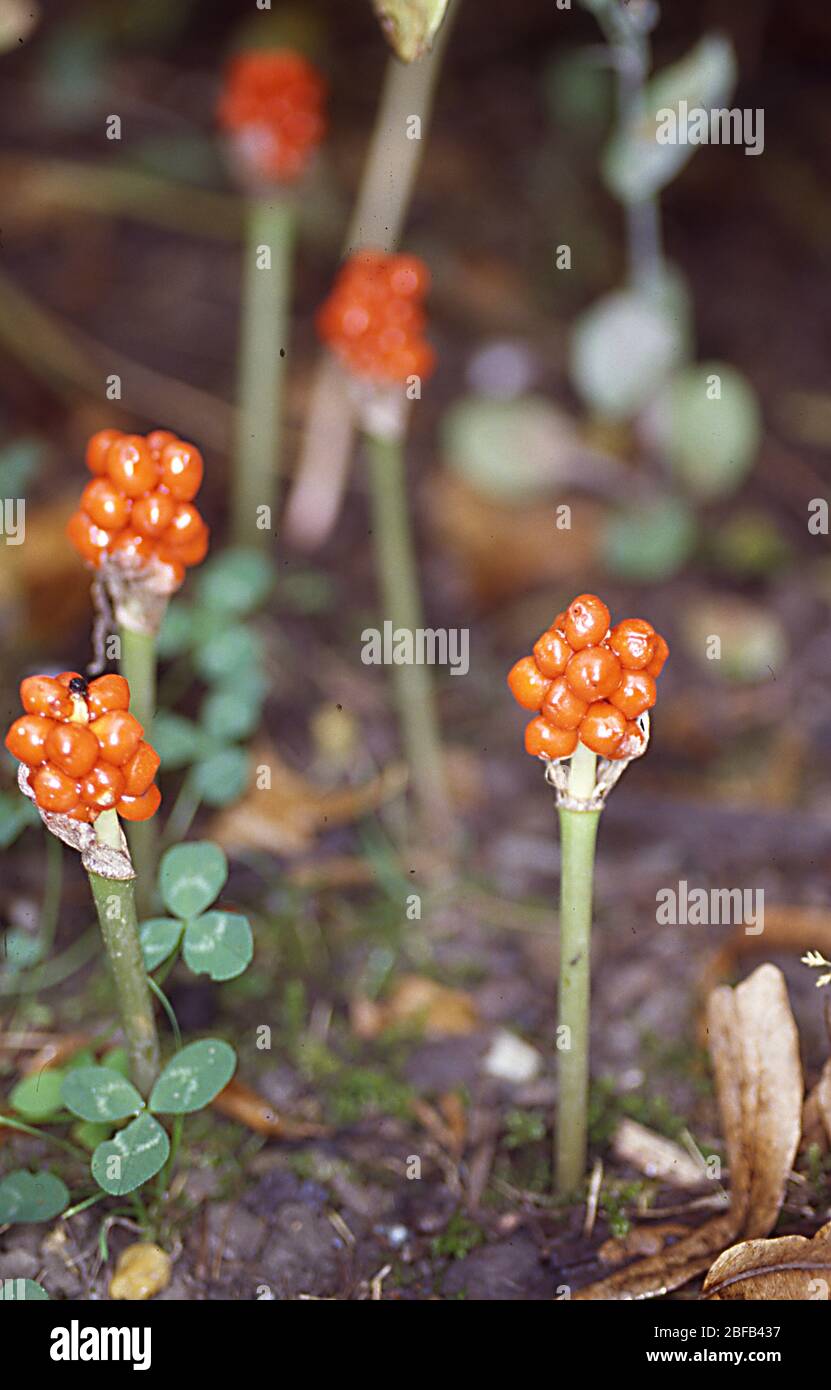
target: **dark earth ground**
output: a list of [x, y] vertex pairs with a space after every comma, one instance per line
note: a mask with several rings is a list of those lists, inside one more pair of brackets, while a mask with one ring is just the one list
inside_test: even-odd
[[[398, 860], [368, 826], [327, 831], [301, 859], [254, 856], [234, 863], [226, 898], [258, 914], [255, 970], [234, 986], [171, 985], [182, 1031], [218, 1030], [239, 1046], [242, 1076], [279, 1112], [328, 1127], [321, 1139], [272, 1143], [213, 1113], [192, 1120], [161, 1242], [178, 1257], [164, 1299], [239, 1298], [385, 1298], [546, 1299], [608, 1272], [596, 1253], [607, 1236], [622, 1234], [644, 1200], [673, 1209], [687, 1199], [618, 1164], [607, 1144], [621, 1114], [719, 1151], [718, 1121], [699, 1026], [703, 984], [729, 929], [655, 925], [655, 892], [668, 883], [763, 888], [768, 904], [826, 905], [831, 729], [826, 691], [831, 650], [824, 541], [804, 535], [806, 500], [825, 493], [828, 439], [805, 440], [785, 407], [792, 390], [822, 392], [828, 379], [827, 282], [831, 124], [820, 81], [829, 23], [811, 6], [758, 6], [762, 18], [734, 20], [727, 5], [673, 7], [661, 29], [663, 57], [673, 56], [718, 18], [737, 36], [745, 81], [738, 104], [766, 106], [768, 151], [736, 182], [725, 150], [700, 155], [666, 198], [668, 247], [692, 283], [701, 355], [734, 360], [761, 392], [768, 430], [757, 470], [741, 497], [774, 517], [796, 558], [770, 577], [731, 582], [700, 559], [654, 593], [613, 584], [595, 564], [539, 591], [479, 602], [461, 556], [438, 542], [431, 525], [435, 427], [480, 340], [508, 333], [531, 342], [543, 390], [568, 403], [563, 371], [565, 331], [575, 311], [618, 279], [623, 258], [615, 209], [588, 173], [581, 194], [599, 243], [593, 268], [575, 288], [556, 288], [544, 271], [560, 213], [557, 176], [562, 158], [528, 72], [556, 48], [560, 31], [533, 6], [498, 6], [487, 33], [462, 14], [407, 240], [436, 266], [435, 335], [446, 366], [418, 423], [414, 449], [428, 611], [432, 624], [471, 624], [471, 677], [442, 686], [443, 728], [470, 758], [462, 874], [442, 890], [428, 860]], [[591, 1238], [582, 1235], [585, 1207], [561, 1210], [548, 1200], [549, 1125], [556, 1094], [550, 1046], [555, 988], [557, 848], [554, 811], [538, 770], [520, 751], [520, 722], [504, 691], [504, 670], [575, 588], [601, 587], [615, 611], [645, 611], [673, 645], [648, 759], [628, 771], [603, 817], [598, 867], [593, 1016], [593, 1155], [604, 1156], [604, 1195]], [[159, 232], [130, 221], [68, 217], [10, 231], [3, 262], [38, 300], [118, 351], [229, 399], [237, 253], [234, 243]], [[267, 730], [293, 768], [309, 766], [309, 709], [336, 702], [357, 720], [374, 766], [386, 766], [396, 751], [383, 676], [356, 663], [354, 635], [374, 602], [359, 478], [336, 537], [311, 563], [342, 589], [346, 574], [354, 612], [263, 614], [276, 679]], [[301, 262], [289, 427], [297, 432], [313, 357], [311, 315], [332, 270], [345, 200], [361, 155], [380, 58], [369, 21], [335, 19], [334, 232], [322, 219]], [[728, 590], [758, 599], [785, 622], [792, 655], [767, 683], [725, 688], [687, 658], [676, 639], [677, 615], [698, 597]], [[33, 1226], [0, 1233], [0, 1277], [37, 1277], [55, 1298], [105, 1298], [114, 1255], [136, 1235], [125, 1223], [110, 1228], [110, 1262], [100, 1263], [98, 1207], [50, 1230]], [[479, 1022], [464, 1037], [359, 1039], [350, 1025], [350, 1003], [372, 980], [407, 972], [430, 976], [471, 996]], [[66, 406], [13, 357], [3, 358], [9, 426], [49, 435], [55, 463], [42, 491], [76, 481], [75, 460], [92, 413], [87, 401]], [[123, 69], [123, 91], [155, 93], [130, 111], [146, 135], [204, 117], [208, 35], [194, 27], [181, 96], [163, 100], [165, 63], [145, 54]], [[3, 1000], [2, 1032], [29, 1026], [68, 1033], [107, 1019], [110, 995], [98, 970], [13, 1011]], [[20, 664], [78, 665], [87, 642], [82, 611], [52, 630], [38, 594], [4, 661], [4, 702], [10, 711]], [[820, 997], [798, 959], [808, 940], [777, 954], [762, 935], [751, 947], [785, 969], [810, 1081], [828, 1054]], [[98, 144], [82, 129], [58, 134], [28, 108], [22, 83], [4, 98], [8, 149], [36, 156], [98, 157]], [[3, 860], [2, 919], [37, 915], [43, 874], [41, 838], [31, 830]], [[482, 1062], [497, 1028], [507, 1027], [538, 1047], [543, 1067], [534, 1081], [512, 1084], [485, 1075]], [[814, 1230], [829, 1213], [828, 1175], [791, 1187], [778, 1231]], [[325, 880], [327, 862], [368, 857], [376, 878], [368, 888], [300, 887], [300, 868]], [[87, 924], [83, 882], [69, 865], [58, 948]], [[13, 1140], [14, 1166], [36, 1165], [48, 1151], [23, 1138]], [[222, 477], [207, 487], [210, 518], [222, 535]], [[403, 904], [408, 891], [424, 894], [421, 922], [407, 921]], [[256, 1024], [273, 1027], [272, 1052], [256, 1051]], [[81, 1171], [59, 1165], [73, 1193], [86, 1191]], [[19, 1058], [3, 1053], [4, 1083], [12, 1081]], [[421, 1180], [405, 1177], [411, 1156], [422, 1159]], [[733, 979], [748, 969], [744, 958], [726, 963]], [[392, 810], [382, 818], [386, 835], [400, 829]]]

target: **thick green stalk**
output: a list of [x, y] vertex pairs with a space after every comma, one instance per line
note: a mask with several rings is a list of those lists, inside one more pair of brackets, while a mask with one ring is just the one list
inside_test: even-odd
[[[140, 948], [133, 881], [104, 878], [89, 871], [89, 879], [113, 978], [128, 1055], [131, 1079], [145, 1099], [149, 1094], [159, 1070], [159, 1046], [152, 1001]], [[114, 810], [100, 813], [95, 822], [96, 833], [100, 843], [119, 849], [121, 843], [118, 818]]]
[[[271, 548], [276, 528], [281, 407], [287, 346], [295, 215], [294, 204], [278, 192], [252, 197], [248, 204], [240, 330], [237, 430], [232, 473], [232, 538], [236, 545]], [[269, 507], [270, 526], [257, 526], [260, 507]]]
[[[560, 925], [560, 966], [558, 1000], [558, 1110], [554, 1150], [556, 1189], [562, 1197], [572, 1196], [579, 1190], [586, 1171], [589, 1068], [590, 956], [595, 845], [600, 812], [559, 808], [561, 844]], [[571, 796], [581, 800], [589, 798], [595, 783], [596, 756], [580, 743], [572, 759], [569, 791]]]
[[[370, 466], [370, 486], [373, 516], [373, 540], [385, 620], [390, 620], [394, 632], [403, 629], [415, 635], [423, 626], [422, 607], [412, 538], [409, 523], [403, 440], [366, 435], [365, 440]], [[448, 799], [432, 680], [428, 667], [414, 663], [393, 665], [394, 686], [402, 737], [411, 779], [424, 827], [436, 842], [446, 844], [453, 831], [453, 819]]]
[[[152, 744], [152, 727], [155, 710], [156, 690], [156, 640], [154, 634], [134, 630], [122, 624], [119, 630], [121, 646], [120, 670], [130, 686], [130, 710], [143, 727], [145, 740]], [[127, 829], [131, 855], [136, 873], [136, 894], [140, 916], [145, 916], [151, 911], [154, 899], [158, 852], [158, 833], [155, 816], [146, 821], [129, 823]]]

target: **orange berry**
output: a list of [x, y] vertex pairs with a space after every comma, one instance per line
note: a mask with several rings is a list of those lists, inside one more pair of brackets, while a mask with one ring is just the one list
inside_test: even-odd
[[635, 618], [623, 620], [612, 629], [608, 644], [615, 653], [624, 669], [637, 670], [646, 668], [652, 660], [655, 650], [655, 631], [649, 623], [643, 620]]
[[563, 729], [551, 724], [545, 717], [539, 716], [528, 723], [525, 730], [525, 749], [530, 755], [542, 757], [551, 760], [569, 756], [577, 747], [578, 737], [576, 732]]
[[610, 696], [619, 684], [621, 676], [621, 666], [616, 656], [604, 646], [589, 646], [584, 647], [573, 655], [566, 668], [565, 679], [578, 697], [590, 703], [595, 700]]
[[606, 701], [598, 700], [591, 705], [579, 728], [579, 740], [591, 750], [603, 756], [610, 756], [618, 746], [626, 729], [626, 720], [622, 712]]
[[614, 753], [607, 755], [614, 760], [621, 760], [625, 758], [632, 758], [638, 756], [642, 753], [645, 743], [645, 735], [636, 722], [630, 720], [626, 725], [624, 734]]
[[56, 723], [47, 738], [46, 749], [49, 761], [62, 772], [75, 779], [83, 777], [94, 767], [99, 753], [98, 741], [88, 726], [80, 723]]
[[408, 298], [413, 297], [423, 298], [429, 289], [430, 283], [430, 273], [424, 262], [416, 256], [402, 254], [391, 257], [388, 275], [390, 287], [394, 295]]
[[66, 814], [76, 805], [79, 799], [78, 789], [75, 781], [59, 769], [47, 762], [36, 770], [31, 780], [32, 789], [34, 790], [37, 804], [44, 810], [60, 814]]
[[175, 503], [169, 493], [156, 490], [136, 499], [132, 505], [131, 526], [142, 535], [151, 538], [158, 538], [167, 530], [174, 518], [175, 512]]
[[55, 678], [62, 687], [69, 689], [72, 682], [81, 682], [86, 686], [86, 680], [78, 671], [65, 671], [58, 674]]
[[173, 559], [170, 555], [156, 552], [155, 559], [155, 568], [159, 591], [170, 594], [176, 591], [184, 581], [185, 575], [184, 564], [177, 559]]
[[174, 432], [163, 429], [157, 429], [150, 432], [146, 437], [146, 443], [153, 457], [160, 456], [162, 450], [166, 445], [178, 442], [177, 437]]
[[54, 719], [66, 719], [73, 713], [73, 702], [66, 688], [56, 679], [46, 676], [32, 676], [24, 679], [20, 686], [20, 697], [24, 710], [28, 713], [41, 715]]
[[547, 720], [563, 730], [575, 730], [585, 715], [588, 708], [587, 703], [578, 697], [564, 677], [559, 677], [551, 683], [542, 707], [542, 713]]
[[164, 549], [175, 549], [179, 546], [189, 544], [202, 530], [204, 523], [197, 508], [190, 503], [186, 502], [177, 505], [172, 523], [167, 529], [164, 536]]
[[161, 451], [161, 481], [169, 490], [172, 496], [180, 501], [187, 502], [192, 500], [201, 486], [204, 469], [203, 459], [199, 450], [193, 445], [179, 440], [167, 444]]
[[80, 784], [80, 793], [83, 803], [101, 810], [111, 809], [116, 806], [123, 792], [124, 784], [124, 777], [121, 769], [100, 760]]
[[173, 544], [169, 542], [170, 529], [160, 543], [160, 553], [163, 558], [181, 562], [184, 566], [193, 566], [201, 563], [207, 553], [209, 542], [209, 530], [202, 522], [200, 528], [186, 541], [180, 541]]
[[664, 665], [669, 656], [669, 648], [667, 643], [661, 635], [656, 632], [655, 637], [654, 655], [646, 669], [651, 677], [656, 678], [660, 675]]
[[52, 729], [58, 727], [54, 720], [42, 715], [29, 714], [18, 718], [11, 726], [5, 738], [5, 745], [12, 755], [20, 761], [30, 766], [38, 766], [46, 760], [45, 748], [47, 739]]
[[111, 446], [107, 455], [107, 473], [112, 482], [128, 497], [136, 497], [151, 489], [157, 484], [158, 467], [152, 456], [145, 440], [140, 435], [126, 435], [115, 441]]
[[95, 719], [112, 710], [125, 710], [129, 709], [130, 692], [128, 683], [124, 677], [115, 673], [108, 673], [91, 681], [88, 686], [87, 701], [91, 716]]
[[158, 787], [153, 783], [141, 796], [123, 796], [116, 806], [117, 813], [123, 818], [132, 821], [145, 821], [154, 815], [160, 804], [161, 795]]
[[150, 539], [130, 527], [117, 534], [112, 544], [110, 553], [114, 559], [127, 568], [137, 568], [146, 564], [153, 552], [153, 543]]
[[83, 490], [80, 501], [81, 509], [85, 511], [96, 525], [109, 531], [118, 531], [126, 525], [130, 512], [130, 501], [114, 485], [107, 477], [97, 477], [89, 482]]
[[117, 709], [108, 711], [89, 726], [99, 743], [101, 758], [107, 762], [119, 766], [127, 762], [137, 750], [144, 732], [140, 723], [127, 711]]
[[565, 613], [564, 624], [565, 634], [570, 644], [575, 651], [601, 642], [609, 629], [610, 615], [609, 609], [597, 596], [590, 594], [583, 594], [573, 599]]
[[104, 553], [109, 549], [113, 539], [113, 533], [98, 526], [86, 512], [79, 510], [72, 515], [67, 525], [66, 533], [71, 542], [84, 560], [98, 567]]
[[97, 812], [82, 802], [77, 802], [79, 803], [66, 813], [69, 818], [85, 823], [89, 823], [94, 819]]
[[543, 634], [534, 645], [533, 652], [536, 663], [542, 673], [546, 676], [553, 678], [563, 674], [572, 654], [571, 648], [562, 634], [551, 628]]
[[141, 796], [147, 791], [154, 779], [160, 764], [160, 756], [148, 743], [141, 742], [133, 755], [124, 765], [122, 769], [125, 779], [124, 794], [133, 797]]
[[107, 461], [109, 450], [112, 444], [122, 437], [122, 431], [112, 428], [107, 428], [96, 433], [89, 440], [86, 451], [86, 464], [91, 472], [98, 475], [105, 474], [107, 467]]
[[513, 666], [507, 677], [509, 687], [514, 697], [521, 706], [529, 710], [539, 710], [551, 682], [541, 674], [533, 657], [528, 656], [521, 659]]
[[656, 703], [657, 691], [654, 679], [647, 671], [628, 671], [623, 672], [621, 681], [613, 693], [609, 695], [609, 701], [625, 715], [629, 720], [633, 720]]

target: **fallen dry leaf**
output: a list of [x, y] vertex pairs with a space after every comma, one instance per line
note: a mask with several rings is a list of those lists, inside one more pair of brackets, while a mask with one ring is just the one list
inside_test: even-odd
[[598, 1258], [605, 1264], [617, 1264], [637, 1256], [650, 1256], [660, 1254], [670, 1241], [674, 1241], [688, 1234], [689, 1228], [677, 1222], [664, 1222], [651, 1226], [633, 1227], [625, 1236], [608, 1238], [598, 1250]]
[[490, 500], [473, 489], [467, 482], [446, 472], [438, 474], [427, 500], [434, 528], [462, 565], [477, 596], [484, 603], [495, 602], [544, 583], [564, 580], [578, 570], [590, 568], [603, 530], [599, 524], [605, 509], [586, 498], [569, 497], [572, 508], [572, 528], [555, 531], [556, 541], [552, 545], [552, 522], [548, 509], [538, 504], [510, 506]]
[[56, 1037], [44, 1045], [21, 1064], [20, 1069], [22, 1075], [34, 1074], [51, 1067], [59, 1066], [91, 1043], [92, 1039], [90, 1034], [71, 1034]]
[[213, 1107], [227, 1117], [265, 1136], [279, 1139], [292, 1140], [322, 1136], [329, 1132], [324, 1125], [294, 1119], [278, 1114], [268, 1102], [251, 1088], [236, 1079], [232, 1079], [212, 1102]]
[[784, 951], [802, 954], [807, 950], [815, 949], [831, 958], [831, 912], [824, 909], [765, 903], [764, 931], [757, 935], [747, 934], [743, 925], [736, 926], [727, 943], [709, 959], [702, 983], [702, 994], [708, 998], [712, 989], [735, 973], [739, 960], [746, 955]]
[[612, 1151], [619, 1160], [636, 1168], [647, 1176], [681, 1187], [696, 1186], [707, 1176], [701, 1165], [679, 1145], [629, 1118], [624, 1118], [620, 1123], [612, 1139]]
[[352, 1001], [351, 1018], [353, 1030], [360, 1038], [373, 1039], [391, 1027], [407, 1024], [416, 1025], [426, 1037], [464, 1036], [476, 1030], [479, 1024], [479, 1016], [474, 1002], [468, 994], [441, 984], [429, 978], [415, 975], [404, 975], [397, 980], [385, 1001], [379, 1003], [360, 996]]
[[785, 1301], [790, 1300], [828, 1300], [831, 1295], [831, 1221], [820, 1229], [813, 1238], [795, 1235], [769, 1239], [752, 1239], [734, 1246], [722, 1253], [709, 1270], [703, 1285], [702, 1296], [714, 1301], [743, 1300]]
[[665, 1251], [639, 1261], [578, 1292], [575, 1297], [582, 1300], [641, 1299], [662, 1296], [707, 1270], [716, 1255], [741, 1234], [751, 1238], [768, 1234], [777, 1219], [800, 1136], [803, 1088], [797, 1033], [782, 972], [766, 962], [735, 989], [720, 985], [709, 998], [708, 1034], [731, 1182], [729, 1211], [710, 1220]]
[[826, 1152], [831, 1145], [831, 1058], [826, 1063], [819, 1080], [806, 1097], [803, 1109], [801, 1149], [805, 1150], [816, 1144], [822, 1152]]
[[323, 789], [288, 766], [272, 746], [262, 744], [252, 749], [252, 766], [269, 768], [271, 787], [258, 788], [255, 774], [245, 796], [235, 805], [221, 812], [212, 823], [211, 836], [227, 849], [258, 849], [288, 855], [297, 855], [307, 851], [322, 831], [349, 823], [369, 814], [404, 790], [407, 780], [406, 770], [402, 764], [393, 764], [368, 782], [338, 789]]

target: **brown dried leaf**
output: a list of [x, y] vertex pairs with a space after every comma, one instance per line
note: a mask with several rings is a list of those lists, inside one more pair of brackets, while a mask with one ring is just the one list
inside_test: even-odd
[[335, 826], [347, 824], [368, 814], [403, 791], [408, 778], [402, 764], [393, 764], [366, 783], [339, 789], [323, 789], [289, 767], [271, 745], [261, 745], [252, 751], [253, 767], [265, 765], [271, 770], [270, 788], [258, 788], [254, 780], [241, 801], [220, 813], [212, 823], [211, 836], [227, 849], [254, 848], [287, 855], [296, 855], [307, 851], [320, 833]]
[[637, 1256], [653, 1256], [661, 1253], [669, 1241], [673, 1241], [688, 1234], [688, 1227], [676, 1222], [663, 1222], [652, 1226], [633, 1227], [625, 1236], [608, 1238], [601, 1246], [598, 1252], [599, 1259], [606, 1264], [618, 1264]]
[[831, 1221], [810, 1238], [798, 1235], [767, 1239], [752, 1239], [736, 1245], [722, 1253], [709, 1270], [702, 1289], [702, 1296], [715, 1301], [740, 1300], [828, 1300], [831, 1295]]
[[267, 1101], [251, 1088], [233, 1078], [212, 1102], [214, 1108], [227, 1117], [267, 1137], [290, 1140], [321, 1136], [328, 1132], [325, 1126], [310, 1122], [295, 1120], [277, 1113]]
[[405, 975], [398, 979], [386, 1000], [380, 1004], [361, 997], [356, 998], [352, 1005], [352, 1021], [354, 1030], [360, 1037], [373, 1038], [391, 1027], [403, 1024], [415, 1024], [426, 1037], [466, 1036], [479, 1026], [479, 1016], [474, 1002], [468, 994], [445, 986], [429, 978], [415, 975]]
[[625, 1118], [619, 1124], [612, 1141], [613, 1152], [619, 1160], [636, 1168], [647, 1176], [681, 1187], [697, 1186], [706, 1175], [701, 1164], [676, 1143], [629, 1118]]
[[731, 1211], [710, 1220], [666, 1251], [624, 1269], [578, 1292], [577, 1299], [637, 1299], [660, 1296], [681, 1286], [708, 1268], [714, 1256], [739, 1235], [765, 1236], [776, 1221], [799, 1140], [803, 1089], [797, 1033], [782, 973], [774, 965], [764, 964], [734, 990], [723, 985], [713, 992], [709, 1001], [708, 1032], [731, 1178]]

